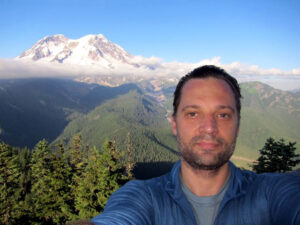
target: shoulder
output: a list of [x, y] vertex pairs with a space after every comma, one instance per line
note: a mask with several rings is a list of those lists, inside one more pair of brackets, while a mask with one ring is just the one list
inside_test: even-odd
[[273, 224], [300, 224], [300, 203], [299, 205], [300, 199], [300, 177], [294, 174], [290, 173], [284, 173], [282, 174], [262, 174], [261, 179], [265, 182], [262, 182], [265, 190], [265, 194], [268, 200], [269, 211], [273, 221], [277, 222]]
[[294, 173], [269, 173], [257, 174], [251, 171], [246, 170], [242, 170], [238, 168], [236, 168], [236, 173], [235, 171], [236, 176], [236, 180], [238, 180], [244, 188], [253, 188], [257, 191], [261, 189], [262, 190], [267, 191], [271, 194], [274, 192], [280, 191], [280, 192], [285, 189], [289, 190], [290, 191], [293, 189], [298, 189], [299, 191], [300, 185], [300, 176], [298, 176]]
[[260, 184], [262, 184], [265, 189], [271, 197], [286, 196], [290, 196], [294, 195], [294, 197], [298, 197], [299, 202], [300, 200], [300, 176], [290, 173], [266, 173], [258, 176], [258, 180]]
[[299, 185], [300, 180], [300, 176], [296, 173], [295, 172], [287, 173], [266, 173], [258, 174], [252, 171], [241, 169], [237, 167], [232, 163], [230, 163], [233, 181], [234, 182], [244, 186], [244, 187], [259, 184], [257, 185], [261, 185], [272, 186], [276, 184], [281, 185], [281, 184], [292, 185]]
[[[221, 218], [225, 221], [236, 221], [229, 224], [249, 224], [249, 221], [252, 221], [251, 224], [299, 224], [300, 220], [300, 176], [297, 176], [292, 173], [278, 174], [280, 173], [271, 173], [257, 174], [253, 172], [245, 170], [241, 170], [235, 167], [232, 171], [233, 173], [230, 189], [229, 187], [227, 197], [228, 200], [223, 209]], [[239, 217], [233, 218], [230, 216], [233, 214], [244, 215]]]
[[299, 189], [300, 181], [300, 176], [298, 176], [292, 173], [264, 173], [262, 174], [258, 174], [256, 177], [256, 183], [257, 183], [264, 186], [265, 187], [269, 187], [270, 190], [275, 190], [273, 191], [280, 190], [281, 190], [287, 187], [298, 187]]

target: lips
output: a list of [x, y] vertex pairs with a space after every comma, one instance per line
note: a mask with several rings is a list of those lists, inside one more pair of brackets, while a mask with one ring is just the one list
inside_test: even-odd
[[218, 143], [213, 142], [209, 142], [204, 141], [200, 142], [199, 142], [194, 145], [201, 147], [203, 149], [208, 150], [212, 150], [217, 148], [218, 147]]
[[219, 137], [207, 134], [202, 134], [204, 135], [199, 135], [192, 138], [190, 142], [191, 144], [191, 146], [193, 146], [197, 148], [199, 148], [203, 150], [209, 150], [207, 151], [215, 150], [218, 148], [219, 148], [225, 144], [223, 143], [225, 143], [223, 139]]

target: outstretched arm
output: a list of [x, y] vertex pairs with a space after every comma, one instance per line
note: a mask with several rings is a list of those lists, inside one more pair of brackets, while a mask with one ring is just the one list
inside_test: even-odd
[[277, 225], [287, 224], [288, 225], [296, 225], [300, 224], [300, 176], [288, 174], [282, 175], [280, 181], [273, 184], [272, 187], [272, 191], [270, 196], [272, 221]]
[[145, 186], [143, 181], [131, 181], [118, 190], [111, 196], [106, 205], [105, 209], [102, 213], [95, 217], [90, 221], [97, 225], [108, 225], [112, 224], [117, 225], [152, 225], [153, 211], [151, 196], [147, 190], [147, 187]]

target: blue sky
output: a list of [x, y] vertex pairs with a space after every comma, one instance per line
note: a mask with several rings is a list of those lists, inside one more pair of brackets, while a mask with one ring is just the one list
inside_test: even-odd
[[155, 56], [161, 58], [166, 62], [172, 61], [185, 62], [197, 62], [201, 60], [218, 56], [221, 57], [222, 63], [239, 62], [258, 66], [263, 69], [277, 68], [281, 70], [291, 70], [295, 68], [300, 68], [300, 1], [294, 0], [250, 0], [232, 1], [162, 0], [79, 0], [66, 1], [68, 0], [0, 0], [0, 58], [13, 58], [20, 54], [46, 35], [63, 34], [69, 38], [76, 39], [85, 35], [101, 33], [111, 41], [118, 44], [132, 54], [147, 57]]

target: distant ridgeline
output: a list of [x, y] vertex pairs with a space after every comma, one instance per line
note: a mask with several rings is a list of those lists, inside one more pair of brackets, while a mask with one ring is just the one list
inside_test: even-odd
[[[172, 96], [175, 83], [162, 85], [158, 89], [149, 81], [145, 81], [134, 84], [126, 84], [116, 87], [109, 87], [92, 84], [81, 83], [69, 80], [43, 78], [43, 79], [0, 80], [0, 139], [10, 145], [31, 148], [40, 140], [44, 138], [54, 145], [61, 142], [68, 143], [75, 134], [80, 133], [84, 143], [88, 143], [90, 147], [95, 146], [100, 149], [106, 139], [115, 140], [116, 144], [121, 151], [126, 150], [126, 141], [129, 134], [133, 152], [132, 156], [137, 165], [146, 166], [154, 162], [161, 162], [161, 167], [170, 167], [168, 162], [175, 162], [178, 158], [176, 140], [172, 134], [169, 120], [172, 109]], [[241, 126], [235, 154], [233, 160], [240, 166], [247, 167], [258, 155], [258, 151], [264, 144], [267, 137], [283, 138], [287, 141], [297, 142], [297, 153], [300, 153], [300, 93], [292, 93], [278, 90], [259, 82], [241, 83], [243, 97], [242, 101]]]

